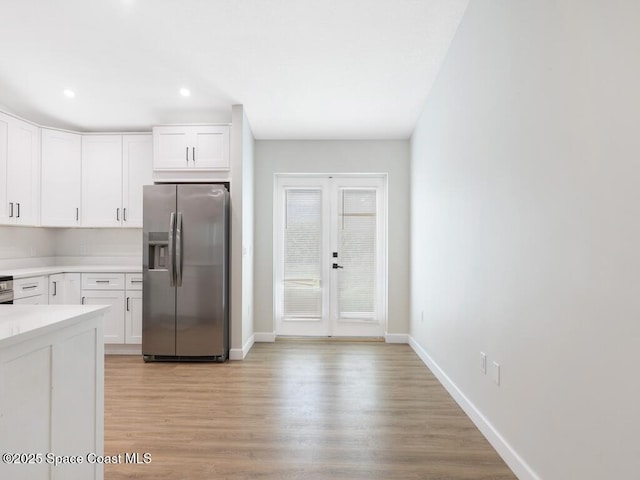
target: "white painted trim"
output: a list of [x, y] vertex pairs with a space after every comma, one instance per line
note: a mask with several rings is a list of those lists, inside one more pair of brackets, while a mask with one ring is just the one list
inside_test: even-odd
[[142, 351], [141, 344], [104, 344], [104, 353], [107, 355], [138, 355], [142, 356]]
[[408, 344], [409, 342], [409, 335], [407, 334], [395, 334], [387, 333], [384, 335], [385, 341], [386, 343], [399, 344]]
[[540, 480], [540, 478], [518, 453], [513, 448], [472, 402], [463, 393], [441, 368], [419, 344], [413, 337], [409, 335], [409, 344], [420, 358], [472, 421], [505, 462], [520, 480]]
[[255, 338], [255, 342], [270, 343], [276, 342], [275, 341], [276, 336], [275, 332], [255, 332], [254, 335]]
[[229, 356], [229, 360], [243, 360], [249, 352], [253, 346], [255, 342], [255, 334], [253, 334], [247, 341], [243, 346], [242, 349], [230, 349]]

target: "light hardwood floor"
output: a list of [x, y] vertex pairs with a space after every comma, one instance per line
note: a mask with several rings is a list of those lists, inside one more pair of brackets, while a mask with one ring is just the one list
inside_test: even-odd
[[151, 462], [147, 464], [105, 465], [105, 480], [138, 479], [204, 480], [209, 479], [329, 479], [334, 480], [383, 479], [514, 479], [514, 475], [440, 384], [408, 346], [366, 342], [287, 342], [256, 344], [244, 361], [221, 364], [144, 363], [140, 357], [107, 356], [105, 364], [105, 454], [114, 455], [127, 452], [151, 453]]

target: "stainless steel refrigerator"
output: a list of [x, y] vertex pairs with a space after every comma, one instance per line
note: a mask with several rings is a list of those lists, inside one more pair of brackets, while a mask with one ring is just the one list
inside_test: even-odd
[[225, 185], [203, 184], [161, 184], [143, 187], [143, 305], [142, 350], [145, 361], [160, 360], [212, 360], [223, 361], [228, 358], [229, 345], [228, 284], [229, 193]]

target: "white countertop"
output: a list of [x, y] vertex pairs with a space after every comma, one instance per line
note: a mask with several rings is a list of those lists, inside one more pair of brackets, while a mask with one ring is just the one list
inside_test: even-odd
[[102, 314], [112, 307], [108, 306], [83, 305], [0, 305], [0, 349], [12, 344], [20, 342], [36, 336], [45, 334], [49, 332]]
[[142, 267], [140, 264], [136, 265], [60, 265], [13, 269], [4, 269], [0, 271], [0, 276], [7, 276], [12, 275], [15, 279], [60, 273], [142, 273]]

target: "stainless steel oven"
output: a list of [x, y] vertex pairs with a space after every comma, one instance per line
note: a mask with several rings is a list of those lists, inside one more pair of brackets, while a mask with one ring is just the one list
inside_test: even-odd
[[13, 276], [0, 276], [0, 304], [13, 304]]

